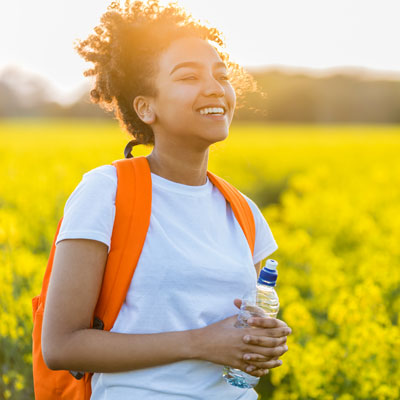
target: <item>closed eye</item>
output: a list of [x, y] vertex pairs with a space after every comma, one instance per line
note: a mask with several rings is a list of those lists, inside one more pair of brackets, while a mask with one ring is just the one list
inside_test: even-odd
[[[198, 78], [194, 76], [189, 76], [181, 79], [182, 80], [194, 80]], [[225, 80], [229, 80], [229, 77], [227, 76], [221, 76], [220, 79]]]

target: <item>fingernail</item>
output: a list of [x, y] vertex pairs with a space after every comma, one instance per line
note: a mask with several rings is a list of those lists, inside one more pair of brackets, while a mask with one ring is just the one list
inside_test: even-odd
[[255, 321], [253, 320], [255, 319], [251, 318], [247, 320], [248, 323], [252, 323]]
[[244, 338], [244, 340], [247, 344], [250, 340], [250, 336], [246, 335]]
[[252, 372], [255, 368], [254, 366], [250, 366], [246, 368], [247, 373], [248, 372]]
[[249, 360], [250, 358], [250, 356], [249, 355], [245, 355], [244, 358], [245, 360]]

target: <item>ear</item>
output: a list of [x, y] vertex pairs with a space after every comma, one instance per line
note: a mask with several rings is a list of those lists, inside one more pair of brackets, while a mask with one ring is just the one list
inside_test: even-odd
[[155, 120], [155, 114], [151, 105], [148, 98], [147, 98], [143, 96], [136, 96], [133, 102], [133, 107], [138, 116], [144, 123], [148, 124], [152, 124]]

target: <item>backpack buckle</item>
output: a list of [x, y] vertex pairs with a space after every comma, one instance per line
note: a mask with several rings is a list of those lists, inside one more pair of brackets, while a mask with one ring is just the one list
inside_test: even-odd
[[91, 328], [95, 329], [102, 330], [104, 329], [104, 325], [103, 321], [99, 318], [95, 316], [93, 322], [93, 327]]
[[84, 376], [84, 372], [73, 371], [69, 371], [75, 379], [79, 380]]

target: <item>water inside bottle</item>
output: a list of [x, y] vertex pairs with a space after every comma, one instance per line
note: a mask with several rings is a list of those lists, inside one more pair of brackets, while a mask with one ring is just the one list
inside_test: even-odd
[[267, 291], [259, 292], [257, 295], [257, 303], [259, 307], [263, 310], [266, 317], [270, 317], [275, 318], [277, 315], [279, 311], [279, 305], [280, 307], [278, 296], [277, 298], [276, 292], [271, 290], [272, 291]]

